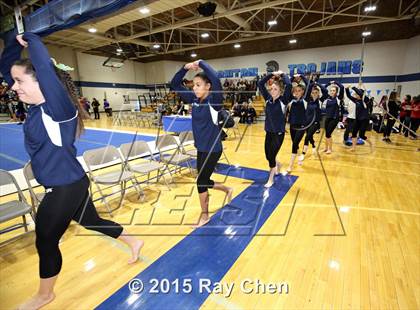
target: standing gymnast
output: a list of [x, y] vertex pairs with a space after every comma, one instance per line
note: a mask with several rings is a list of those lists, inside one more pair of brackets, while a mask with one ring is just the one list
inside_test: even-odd
[[295, 159], [296, 159], [300, 143], [306, 131], [305, 126], [307, 125], [306, 112], [308, 104], [308, 93], [305, 94], [305, 90], [308, 86], [308, 80], [302, 75], [298, 75], [298, 79], [296, 80], [303, 81], [293, 86], [293, 99], [290, 101], [289, 106], [290, 111], [289, 114], [290, 132], [292, 141], [292, 150], [291, 159], [287, 171], [289, 173], [292, 171]]
[[[269, 179], [265, 185], [266, 189], [270, 187], [274, 184], [274, 175], [279, 173], [280, 163], [276, 161], [276, 157], [283, 143], [285, 131], [285, 110], [291, 96], [291, 83], [289, 77], [279, 70], [278, 72], [270, 73], [263, 77], [258, 83], [258, 88], [266, 103], [265, 112], [266, 117], [265, 122], [265, 130], [266, 134], [265, 139], [265, 155], [270, 167]], [[274, 77], [274, 79], [270, 87], [270, 91], [266, 90], [266, 83]], [[280, 77], [282, 78], [282, 82], [279, 81]]]
[[342, 108], [340, 105], [340, 101], [343, 100], [344, 94], [344, 86], [340, 83], [336, 81], [331, 81], [324, 86], [320, 85], [320, 86], [324, 94], [329, 87], [329, 97], [323, 102], [323, 106], [326, 110], [325, 129], [326, 143], [324, 151], [327, 154], [331, 154], [332, 150], [332, 134], [336, 127], [339, 121], [340, 113]]
[[[95, 230], [124, 242], [131, 248], [132, 256], [129, 263], [137, 261], [139, 252], [144, 242], [131, 236], [126, 236], [122, 226], [114, 222], [99, 217], [89, 194], [89, 180], [76, 157], [75, 139], [84, 127], [78, 109], [76, 89], [69, 74], [54, 67], [47, 50], [38, 36], [32, 33], [17, 36], [11, 44], [6, 46], [0, 61], [0, 71], [18, 95], [20, 100], [30, 105], [27, 119], [23, 126], [25, 140], [25, 147], [30, 157], [34, 174], [37, 181], [46, 188], [46, 193], [37, 211], [35, 220], [36, 246], [39, 257], [40, 287], [37, 294], [26, 303], [22, 305], [22, 309], [37, 309], [49, 303], [55, 298], [54, 287], [62, 265], [62, 258], [59, 246], [59, 241], [73, 219], [88, 229]], [[22, 47], [28, 47], [30, 59], [20, 59]]]
[[321, 89], [317, 83], [310, 83], [308, 91], [311, 95], [310, 94], [308, 105], [306, 111], [306, 117], [307, 121], [306, 126], [310, 126], [306, 130], [306, 132], [302, 154], [299, 156], [299, 160], [301, 163], [304, 159], [308, 148], [310, 142], [312, 146], [312, 154], [316, 157], [317, 152], [314, 139], [313, 137], [316, 131], [320, 129], [321, 111], [321, 104], [328, 96], [328, 92], [322, 93], [321, 98]]
[[[176, 73], [171, 82], [172, 89], [178, 93], [184, 101], [192, 104], [192, 125], [194, 140], [194, 144], [197, 149], [197, 167], [198, 173], [197, 182], [200, 204], [202, 211], [199, 221], [196, 227], [202, 226], [209, 222], [208, 208], [209, 204], [209, 198], [208, 189], [211, 188], [225, 192], [229, 202], [231, 201], [233, 189], [210, 179], [221, 156], [223, 148], [220, 135], [221, 133], [218, 123], [218, 111], [222, 109], [223, 99], [222, 86], [215, 70], [202, 60], [200, 60], [190, 63], [188, 63]], [[182, 86], [182, 79], [189, 70], [197, 71], [200, 67], [204, 72], [197, 73], [193, 80], [193, 92]]]
[[364, 90], [356, 87], [352, 87], [353, 95], [351, 93], [349, 87], [345, 89], [348, 99], [350, 100], [355, 104], [356, 108], [356, 117], [353, 123], [352, 136], [352, 146], [351, 150], [355, 151], [358, 136], [363, 139], [365, 134], [366, 129], [369, 123], [369, 113], [368, 108], [369, 98], [366, 96], [364, 96]]

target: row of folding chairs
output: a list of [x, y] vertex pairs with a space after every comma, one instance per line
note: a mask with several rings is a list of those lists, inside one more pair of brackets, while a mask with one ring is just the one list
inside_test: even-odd
[[150, 128], [158, 125], [158, 121], [159, 117], [156, 113], [145, 112], [135, 111], [121, 111], [121, 112], [113, 114], [113, 125], [127, 126], [138, 127], [138, 128], [143, 127], [148, 127]]
[[[121, 207], [123, 201], [128, 188], [134, 188], [138, 194], [138, 198], [145, 195], [141, 186], [145, 182], [148, 186], [151, 180], [156, 179], [157, 183], [162, 178], [170, 191], [170, 188], [165, 176], [169, 175], [172, 182], [172, 175], [183, 168], [184, 163], [193, 176], [194, 174], [191, 163], [192, 156], [185, 153], [185, 149], [178, 143], [174, 136], [168, 135], [162, 135], [157, 138], [156, 145], [158, 152], [158, 157], [152, 152], [147, 142], [141, 140], [130, 143], [122, 144], [118, 149], [114, 146], [110, 145], [105, 147], [89, 150], [83, 153], [83, 158], [86, 164], [91, 181], [91, 185], [95, 186], [96, 190], [91, 189], [91, 195], [100, 194], [98, 199], [104, 204], [108, 212], [112, 216], [113, 211]], [[120, 200], [117, 206], [113, 209], [111, 209], [108, 198], [118, 192], [113, 191], [110, 195], [105, 193], [106, 189], [113, 187], [119, 185], [121, 194]], [[146, 181], [139, 182], [138, 177], [146, 177]], [[113, 165], [115, 169], [100, 169]], [[156, 176], [151, 178], [152, 172], [156, 172]], [[131, 183], [130, 187], [126, 186]]]
[[[192, 160], [197, 157], [197, 150], [193, 147], [194, 141], [192, 132], [181, 132], [178, 142], [174, 136], [166, 134], [158, 137], [156, 143], [157, 154], [153, 153], [146, 141], [139, 140], [132, 143], [126, 143], [117, 148], [111, 145], [105, 147], [84, 151], [83, 158], [88, 169], [88, 174], [91, 182], [90, 187], [91, 197], [98, 193], [100, 197], [95, 200], [103, 203], [112, 218], [112, 212], [120, 208], [128, 189], [133, 187], [138, 194], [138, 199], [144, 195], [142, 185], [150, 186], [151, 181], [159, 182], [162, 178], [169, 191], [171, 189], [166, 178], [168, 174], [172, 183], [174, 173], [181, 172], [182, 168], [187, 168], [192, 176], [196, 176], [192, 167]], [[14, 186], [19, 199], [0, 204], [0, 223], [6, 222], [22, 216], [22, 223], [11, 226], [1, 230], [0, 235], [23, 227], [28, 233], [28, 224], [25, 216], [30, 215], [35, 222], [36, 211], [44, 196], [44, 193], [37, 193], [34, 189], [36, 183], [30, 161], [23, 167], [23, 173], [29, 190], [30, 204], [26, 199], [14, 176], [8, 171], [0, 170], [0, 186]], [[117, 207], [111, 209], [109, 197], [117, 193], [122, 193]], [[117, 186], [121, 189], [107, 194], [107, 189]], [[146, 181], [139, 181], [139, 177], [146, 177]], [[223, 158], [229, 163], [223, 150]], [[156, 171], [156, 177], [151, 176]], [[127, 187], [130, 182], [132, 187]], [[94, 185], [97, 190], [92, 190]]]

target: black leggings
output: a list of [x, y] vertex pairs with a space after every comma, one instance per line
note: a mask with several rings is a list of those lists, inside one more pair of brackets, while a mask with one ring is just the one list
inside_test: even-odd
[[338, 119], [328, 118], [325, 120], [325, 124], [326, 138], [331, 138], [331, 136], [336, 127], [338, 123]]
[[315, 133], [320, 127], [319, 123], [318, 122], [314, 122], [306, 131], [306, 137], [305, 135], [304, 145], [308, 146], [309, 144], [310, 142], [312, 146], [314, 149], [315, 147], [315, 142], [313, 137]]
[[272, 168], [276, 167], [276, 157], [282, 145], [284, 138], [284, 133], [280, 133], [266, 132], [265, 141], [265, 156], [269, 163], [269, 167]]
[[347, 118], [347, 124], [346, 129], [343, 136], [343, 141], [347, 141], [349, 137], [350, 133], [352, 133], [353, 128], [355, 120], [356, 119]]
[[211, 176], [214, 171], [218, 161], [220, 159], [222, 152], [214, 152], [210, 153], [197, 151], [197, 167], [198, 173], [197, 184], [198, 192], [201, 193], [207, 192], [209, 188], [213, 188], [214, 184], [214, 181], [210, 179]]
[[417, 135], [416, 134], [416, 132], [418, 128], [420, 123], [420, 119], [418, 118], [411, 118], [410, 129], [415, 133], [410, 132], [410, 137], [411, 135], [414, 139]]
[[74, 220], [86, 228], [100, 232], [114, 238], [118, 238], [123, 230], [122, 226], [114, 222], [100, 218], [89, 194], [89, 180], [86, 175], [81, 180], [69, 185], [48, 188], [45, 196], [40, 205], [36, 214], [36, 246], [40, 260], [39, 263], [40, 278], [49, 278], [55, 276], [60, 272], [62, 264], [62, 257], [59, 248], [59, 240], [67, 229], [71, 221]]
[[301, 125], [292, 125], [290, 126], [290, 130], [292, 141], [292, 152], [293, 154], [297, 154], [299, 147], [299, 145], [305, 133], [305, 130], [300, 130], [305, 126]]
[[389, 137], [391, 135], [392, 131], [392, 129], [396, 121], [394, 119], [388, 118], [387, 121], [387, 123], [384, 134], [384, 137]]
[[352, 138], [357, 138], [358, 136], [363, 139], [367, 138], [364, 136], [366, 131], [366, 129], [369, 123], [369, 120], [367, 119], [363, 119], [365, 120], [355, 120], [353, 124], [352, 134]]

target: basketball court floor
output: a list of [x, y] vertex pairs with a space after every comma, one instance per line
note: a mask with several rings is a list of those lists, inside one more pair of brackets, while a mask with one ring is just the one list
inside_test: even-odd
[[[418, 193], [420, 158], [418, 143], [394, 134], [392, 144], [385, 144], [379, 134], [369, 131], [367, 143], [352, 153], [341, 143], [342, 130], [335, 130], [333, 153], [316, 158], [311, 155], [289, 175], [277, 175], [275, 186], [269, 189], [263, 187], [268, 175], [264, 151], [264, 130], [262, 122], [248, 126], [240, 125], [241, 137], [230, 136], [224, 143], [227, 160], [220, 161], [213, 178], [234, 188], [234, 199], [229, 205], [220, 192], [210, 191], [210, 210], [213, 216], [209, 225], [195, 230], [191, 228], [199, 217], [200, 207], [194, 178], [187, 168], [175, 174], [169, 190], [163, 182], [143, 186], [145, 196], [139, 197], [133, 189], [129, 190], [121, 208], [112, 213], [112, 219], [122, 224], [132, 234], [146, 241], [139, 261], [132, 265], [126, 264], [131, 252], [117, 241], [89, 231], [73, 222], [59, 244], [63, 255], [63, 267], [55, 290], [60, 294], [44, 309], [251, 309], [418, 309], [420, 305], [420, 258], [419, 254], [420, 218]], [[35, 292], [38, 284], [38, 257], [34, 243], [35, 235], [33, 231], [0, 248], [0, 297], [2, 309], [14, 309]], [[138, 129], [137, 139], [153, 142], [158, 128], [113, 127], [111, 120], [103, 118], [99, 121], [87, 121], [88, 130], [79, 142], [80, 151], [109, 142], [116, 145], [130, 141]], [[8, 170], [20, 169], [25, 160], [18, 125], [1, 125], [0, 130], [11, 132], [1, 138], [2, 163], [8, 158]], [[289, 161], [291, 150], [290, 134], [287, 134], [278, 158], [285, 167]], [[314, 137], [321, 152], [324, 137], [322, 132]], [[103, 217], [111, 218], [101, 203], [95, 204]], [[10, 195], [1, 197], [0, 203], [12, 199]], [[14, 233], [0, 236], [3, 242]], [[119, 199], [117, 195], [111, 206], [117, 206]], [[121, 131], [110, 137], [109, 130]]]

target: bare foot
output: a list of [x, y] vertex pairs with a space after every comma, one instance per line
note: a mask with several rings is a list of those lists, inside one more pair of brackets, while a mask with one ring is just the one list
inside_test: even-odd
[[323, 152], [328, 152], [329, 150], [328, 149], [324, 149]]
[[203, 226], [207, 224], [210, 220], [210, 218], [200, 218], [200, 220], [198, 224], [191, 227], [194, 228], [198, 228]]
[[138, 261], [139, 255], [139, 253], [141, 249], [144, 245], [144, 241], [143, 240], [139, 240], [135, 239], [137, 240], [132, 244], [130, 244], [130, 247], [132, 255], [131, 259], [129, 259], [128, 264], [132, 264]]
[[21, 310], [34, 310], [39, 309], [46, 305], [50, 303], [55, 299], [55, 293], [51, 293], [47, 295], [42, 295], [38, 294], [34, 296], [29, 300], [25, 303], [19, 306], [18, 309]]
[[327, 154], [331, 154], [333, 152], [331, 150], [327, 150], [326, 153]]
[[264, 186], [265, 188], [269, 188], [273, 185], [273, 181], [271, 181], [269, 180]]

